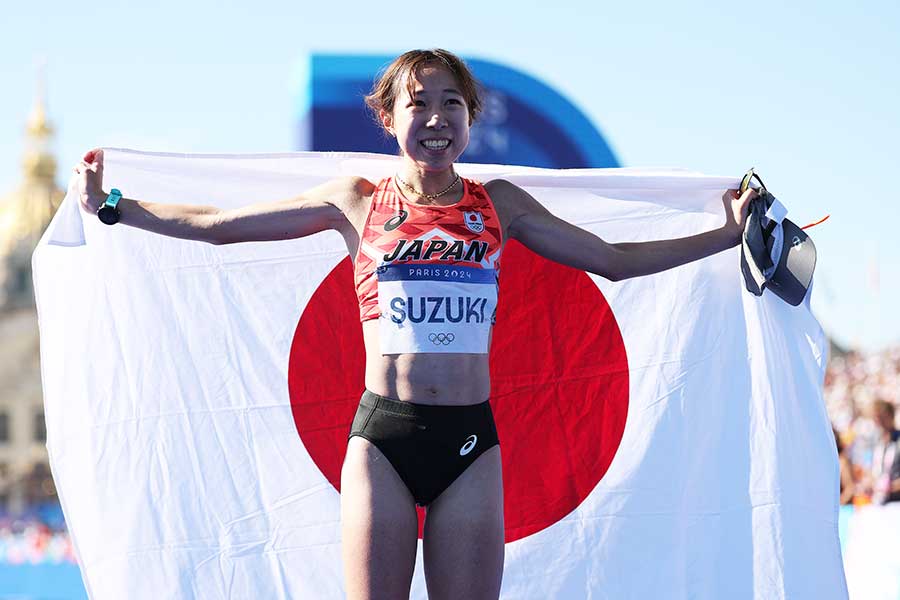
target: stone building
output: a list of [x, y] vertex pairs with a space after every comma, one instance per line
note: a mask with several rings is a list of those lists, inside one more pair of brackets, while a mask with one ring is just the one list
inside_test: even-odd
[[0, 199], [0, 513], [17, 514], [29, 507], [47, 501], [56, 502], [56, 495], [48, 465], [39, 361], [39, 335], [32, 282], [31, 255], [39, 239], [64, 197], [64, 193], [55, 182], [57, 165], [50, 147], [54, 133], [46, 114], [44, 94], [40, 90], [27, 122], [21, 181], [17, 188]]

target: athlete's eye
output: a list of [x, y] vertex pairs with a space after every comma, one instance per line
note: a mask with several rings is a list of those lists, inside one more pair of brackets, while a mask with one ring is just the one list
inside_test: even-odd
[[462, 102], [458, 99], [455, 98], [451, 98], [446, 101], [449, 103], [454, 103], [460, 105], [462, 105]]
[[412, 100], [407, 106], [407, 108], [414, 107], [421, 107], [425, 106], [425, 102], [422, 100]]

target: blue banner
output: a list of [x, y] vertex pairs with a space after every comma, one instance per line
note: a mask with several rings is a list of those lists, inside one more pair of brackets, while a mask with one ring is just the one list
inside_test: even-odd
[[[619, 167], [619, 162], [599, 131], [581, 111], [559, 93], [537, 79], [504, 65], [477, 59], [466, 59], [475, 76], [484, 85], [484, 111], [472, 129], [469, 145], [460, 162], [508, 164], [553, 168], [578, 168]], [[314, 54], [300, 83], [299, 98], [298, 149], [320, 151], [355, 151], [393, 154], [398, 151], [395, 141], [381, 130], [367, 110], [363, 98], [370, 91], [377, 74], [395, 57], [385, 55]]]

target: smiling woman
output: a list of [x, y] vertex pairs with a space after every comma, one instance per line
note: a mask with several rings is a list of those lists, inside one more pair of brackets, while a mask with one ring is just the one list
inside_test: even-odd
[[496, 599], [500, 592], [504, 560], [504, 512], [500, 446], [489, 397], [491, 390], [489, 355], [497, 309], [501, 255], [507, 239], [515, 239], [545, 258], [614, 280], [659, 272], [737, 245], [753, 190], [738, 197], [732, 190], [724, 195], [725, 221], [720, 228], [683, 238], [639, 243], [611, 243], [556, 217], [525, 191], [503, 179], [483, 183], [458, 176], [453, 165], [468, 145], [470, 128], [481, 108], [477, 84], [464, 63], [446, 50], [416, 50], [403, 54], [387, 67], [366, 100], [383, 129], [397, 140], [400, 152], [395, 175], [373, 183], [359, 176], [336, 179], [288, 199], [223, 210], [208, 206], [160, 204], [124, 197], [120, 190], [103, 191], [103, 151], [91, 150], [75, 168], [83, 210], [102, 214], [104, 224], [122, 223], [166, 235], [218, 244], [296, 238], [331, 229], [341, 232], [352, 260], [366, 357], [365, 388], [351, 427], [341, 474], [341, 524], [345, 589], [350, 599], [408, 598], [415, 563], [418, 536], [417, 505], [426, 507], [423, 538], [425, 576], [430, 598]]
[[462, 154], [469, 142], [469, 129], [481, 111], [482, 105], [478, 84], [466, 65], [456, 56], [444, 50], [437, 49], [429, 51], [410, 51], [397, 58], [382, 74], [371, 93], [364, 100], [385, 132], [396, 138], [401, 152], [406, 156], [414, 159], [415, 165], [409, 163], [402, 178], [398, 174], [398, 182], [410, 193], [432, 201], [452, 191], [460, 181], [450, 170], [445, 186], [441, 186], [436, 177], [422, 177], [423, 170], [445, 168]]

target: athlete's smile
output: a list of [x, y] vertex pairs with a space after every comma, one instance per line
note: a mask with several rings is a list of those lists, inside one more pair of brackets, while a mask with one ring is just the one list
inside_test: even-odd
[[450, 147], [452, 143], [452, 140], [445, 138], [433, 138], [429, 139], [426, 139], [419, 142], [428, 152], [437, 154], [442, 153]]

